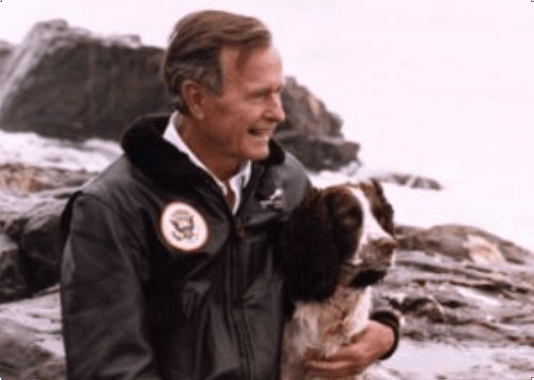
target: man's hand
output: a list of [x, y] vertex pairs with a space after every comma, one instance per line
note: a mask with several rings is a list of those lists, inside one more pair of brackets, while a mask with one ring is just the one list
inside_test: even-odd
[[312, 359], [307, 361], [307, 367], [310, 372], [322, 377], [335, 379], [336, 378], [349, 376], [357, 374], [361, 372], [371, 364], [386, 354], [393, 346], [395, 338], [392, 328], [375, 321], [371, 320], [363, 332], [353, 337], [351, 344], [341, 348], [338, 352], [331, 356], [322, 360]]

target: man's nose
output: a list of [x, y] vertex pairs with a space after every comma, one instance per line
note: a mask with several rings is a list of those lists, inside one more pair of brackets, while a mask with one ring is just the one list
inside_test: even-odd
[[275, 121], [277, 124], [283, 122], [285, 119], [285, 114], [280, 94], [276, 93], [275, 95], [274, 93], [271, 101], [269, 105], [269, 108], [267, 112], [267, 116]]

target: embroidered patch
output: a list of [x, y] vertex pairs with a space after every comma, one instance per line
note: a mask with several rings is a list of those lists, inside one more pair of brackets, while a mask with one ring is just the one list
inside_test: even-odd
[[166, 206], [161, 216], [160, 225], [163, 236], [167, 243], [171, 246], [180, 250], [189, 252], [198, 250], [205, 244], [208, 238], [208, 227], [206, 222], [202, 215], [195, 209], [191, 206], [185, 203], [175, 202]]

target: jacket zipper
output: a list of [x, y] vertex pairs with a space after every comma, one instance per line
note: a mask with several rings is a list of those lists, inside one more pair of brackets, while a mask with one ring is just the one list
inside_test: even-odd
[[[241, 279], [242, 275], [242, 264], [239, 256], [238, 243], [244, 236], [245, 233], [243, 224], [239, 218], [233, 214], [227, 202], [226, 198], [214, 182], [212, 188], [216, 189], [218, 197], [222, 203], [231, 226], [230, 245], [230, 266], [231, 274], [228, 278], [230, 294], [230, 307], [228, 313], [229, 320], [233, 322], [239, 352], [242, 364], [242, 378], [253, 380], [252, 369], [252, 351], [250, 347], [250, 338], [240, 296], [243, 288]], [[241, 206], [245, 200], [245, 196], [251, 195], [249, 190], [241, 199], [241, 204], [238, 208], [238, 215], [242, 211]]]
[[242, 263], [238, 246], [238, 242], [245, 237], [245, 227], [239, 216], [243, 214], [243, 207], [252, 195], [252, 190], [256, 188], [255, 184], [260, 178], [253, 173], [241, 197], [241, 203], [238, 207], [237, 214], [234, 215], [227, 202], [226, 198], [215, 183], [212, 183], [212, 188], [217, 189], [218, 198], [224, 203], [224, 208], [231, 225], [231, 242], [230, 265], [232, 272], [229, 278], [230, 300], [231, 305], [229, 319], [233, 321], [239, 350], [243, 365], [243, 379], [248, 379], [253, 380], [253, 353], [249, 331], [241, 300], [241, 295], [243, 291], [242, 270]]
[[251, 357], [249, 337], [247, 331], [247, 327], [244, 313], [241, 301], [242, 285], [240, 280], [241, 276], [242, 268], [237, 247], [237, 244], [234, 243], [232, 247], [231, 260], [233, 271], [230, 281], [230, 287], [232, 290], [232, 306], [231, 311], [235, 325], [235, 331], [240, 354], [243, 366], [243, 379], [252, 379], [251, 366]]
[[253, 174], [248, 185], [243, 192], [236, 216], [235, 217], [228, 206], [227, 208], [232, 225], [232, 229], [233, 233], [231, 262], [234, 272], [230, 279], [232, 289], [234, 293], [232, 296], [232, 311], [235, 317], [234, 319], [239, 347], [243, 361], [243, 378], [253, 380], [253, 351], [251, 345], [251, 339], [245, 314], [242, 305], [241, 298], [244, 288], [242, 277], [243, 270], [241, 258], [237, 243], [245, 237], [245, 226], [242, 220], [244, 207], [252, 194], [252, 190], [256, 187], [255, 183], [259, 178]]

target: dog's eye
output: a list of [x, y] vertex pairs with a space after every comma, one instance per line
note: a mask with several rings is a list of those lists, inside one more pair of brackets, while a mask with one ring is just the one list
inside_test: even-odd
[[346, 210], [346, 212], [342, 216], [342, 220], [344, 224], [351, 225], [356, 225], [357, 228], [361, 222], [363, 217], [361, 208], [359, 207], [351, 207]]
[[346, 209], [342, 216], [338, 220], [336, 228], [335, 227], [336, 240], [341, 252], [347, 253], [354, 252], [358, 244], [359, 234], [354, 232], [360, 231], [363, 219], [362, 211], [360, 207], [351, 207]]

